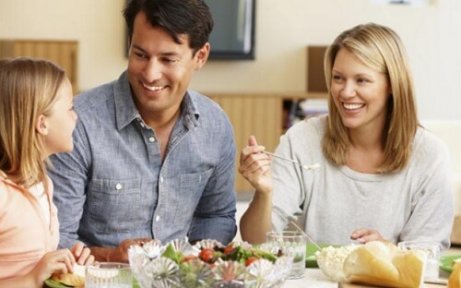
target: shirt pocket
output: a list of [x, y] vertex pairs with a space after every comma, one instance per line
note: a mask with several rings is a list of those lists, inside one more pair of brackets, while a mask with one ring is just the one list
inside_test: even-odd
[[215, 169], [209, 169], [201, 172], [184, 174], [180, 175], [180, 186], [178, 198], [176, 202], [177, 204], [176, 215], [175, 219], [179, 222], [190, 222], [198, 204], [203, 195], [206, 184], [207, 185], [214, 170]]
[[141, 181], [137, 178], [131, 179], [93, 179], [89, 184], [87, 196], [88, 214], [91, 219], [92, 225], [95, 225], [95, 230], [102, 233], [121, 232], [125, 232], [134, 229], [140, 221], [139, 209], [141, 205]]

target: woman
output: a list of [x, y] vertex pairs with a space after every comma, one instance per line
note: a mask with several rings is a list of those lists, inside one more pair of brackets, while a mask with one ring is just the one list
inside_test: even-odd
[[292, 127], [282, 138], [276, 154], [297, 160], [304, 164], [320, 163], [320, 168], [314, 171], [307, 171], [298, 166], [275, 159], [270, 170], [271, 159], [263, 153], [264, 147], [258, 146], [254, 137], [250, 137], [249, 145], [242, 150], [239, 171], [256, 189], [255, 197], [240, 221], [242, 238], [253, 243], [263, 242], [267, 231], [271, 229], [281, 230], [296, 216], [306, 232], [318, 242], [340, 244], [347, 244], [351, 239], [363, 243], [374, 240], [388, 240], [394, 243], [405, 240], [426, 240], [438, 242], [444, 247], [448, 247], [453, 215], [450, 181], [448, 152], [442, 143], [418, 124], [412, 79], [403, 45], [397, 34], [389, 28], [375, 24], [358, 25], [340, 34], [326, 52], [325, 61], [325, 73], [329, 96], [329, 115], [304, 121]]

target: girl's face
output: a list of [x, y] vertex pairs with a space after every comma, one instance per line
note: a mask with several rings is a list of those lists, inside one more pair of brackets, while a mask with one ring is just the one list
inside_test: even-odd
[[73, 145], [72, 133], [76, 125], [77, 115], [73, 108], [73, 96], [71, 82], [66, 78], [64, 82], [61, 85], [57, 93], [57, 98], [51, 110], [51, 112], [44, 120], [47, 133], [44, 134], [44, 142], [46, 151], [48, 156], [55, 153], [72, 151]]
[[379, 129], [378, 131], [383, 129], [385, 122], [387, 110], [387, 103], [390, 96], [390, 87], [386, 75], [373, 69], [366, 65], [345, 48], [339, 50], [336, 56], [332, 71], [331, 92], [334, 102], [340, 114], [343, 124], [350, 129], [365, 129], [367, 131]]

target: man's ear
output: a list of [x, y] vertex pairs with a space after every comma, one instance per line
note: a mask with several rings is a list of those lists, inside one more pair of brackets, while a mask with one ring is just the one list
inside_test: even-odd
[[39, 116], [36, 122], [35, 128], [38, 133], [45, 136], [46, 135], [47, 135], [49, 131], [48, 130], [48, 126], [47, 119], [43, 114]]
[[196, 70], [198, 70], [202, 68], [203, 66], [207, 61], [210, 51], [211, 48], [209, 42], [207, 42], [198, 50], [197, 50], [195, 55], [197, 66], [196, 65]]

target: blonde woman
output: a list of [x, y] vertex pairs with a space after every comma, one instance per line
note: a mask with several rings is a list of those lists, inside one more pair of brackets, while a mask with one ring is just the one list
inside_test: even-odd
[[387, 27], [375, 24], [366, 24], [357, 26], [340, 34], [328, 49], [325, 56], [325, 73], [329, 96], [329, 115], [304, 121], [293, 126], [282, 138], [276, 153], [305, 164], [320, 163], [320, 168], [314, 171], [306, 171], [299, 167], [269, 157], [262, 153], [264, 147], [258, 145], [254, 137], [250, 137], [249, 145], [242, 150], [239, 171], [256, 189], [255, 197], [241, 220], [242, 239], [256, 243], [264, 241], [265, 233], [271, 229], [282, 230], [295, 216], [306, 232], [318, 242], [340, 244], [350, 243], [351, 239], [363, 243], [373, 240], [388, 240], [394, 243], [405, 240], [426, 240], [438, 242], [444, 247], [448, 247], [453, 215], [449, 170], [449, 159], [446, 147], [437, 139], [418, 124], [412, 79], [403, 45], [397, 34]]
[[56, 250], [59, 239], [57, 212], [52, 200], [53, 186], [46, 173], [46, 160], [51, 154], [73, 150], [72, 133], [78, 117], [73, 110], [73, 100], [72, 87], [63, 70], [48, 61], [23, 58], [16, 59], [0, 61], [0, 287], [42, 287], [44, 281], [54, 273], [63, 273], [72, 272], [73, 263], [85, 264], [92, 263], [94, 258], [81, 242], [70, 249]]

